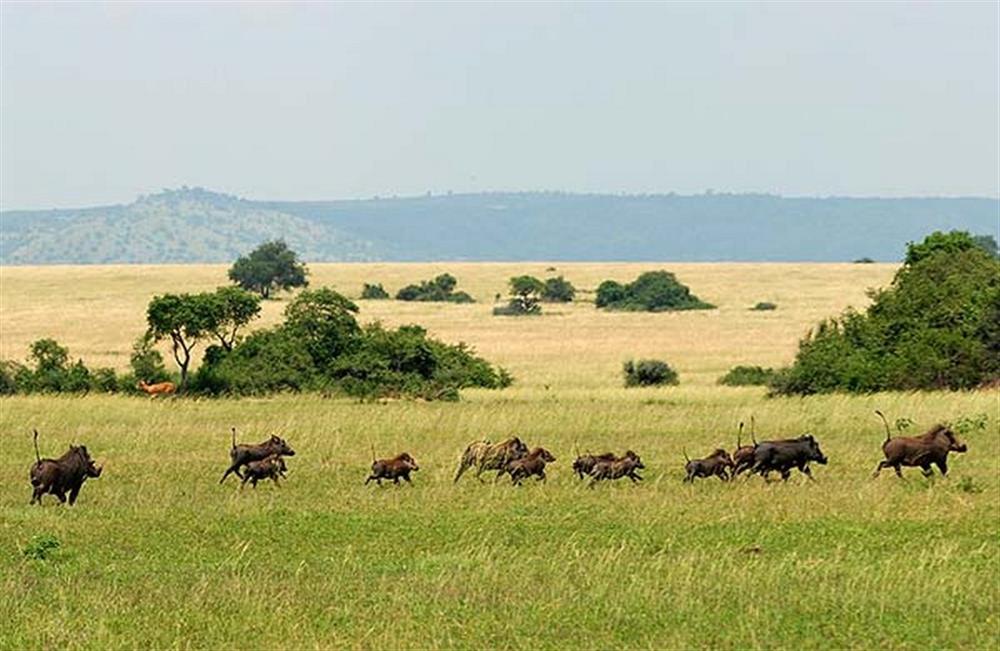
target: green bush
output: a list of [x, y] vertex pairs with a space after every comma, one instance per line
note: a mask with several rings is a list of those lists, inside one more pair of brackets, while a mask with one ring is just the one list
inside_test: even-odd
[[719, 384], [730, 386], [748, 386], [767, 385], [771, 383], [775, 376], [775, 371], [771, 368], [765, 368], [758, 366], [736, 366], [731, 369], [723, 376], [718, 381]]
[[389, 294], [380, 283], [374, 284], [365, 283], [360, 298], [364, 300], [383, 300], [391, 298]]
[[750, 309], [753, 311], [772, 311], [777, 309], [777, 304], [770, 302], [758, 302]]
[[541, 295], [542, 300], [546, 302], [572, 302], [575, 296], [576, 290], [574, 286], [562, 276], [545, 279], [544, 288]]
[[648, 359], [637, 362], [630, 360], [623, 364], [623, 373], [625, 381], [625, 387], [666, 385], [679, 385], [679, 375], [665, 362], [660, 360]]
[[424, 281], [417, 285], [409, 285], [399, 290], [396, 296], [397, 300], [410, 301], [439, 302], [471, 303], [475, 300], [467, 293], [454, 291], [457, 281], [454, 276], [446, 273], [440, 275], [429, 281]]
[[604, 281], [598, 288], [595, 302], [597, 307], [612, 310], [650, 311], [654, 312], [674, 310], [705, 309], [713, 309], [713, 305], [703, 302], [691, 293], [688, 287], [680, 283], [672, 273], [663, 270], [644, 273], [631, 283], [623, 285], [612, 280]]
[[141, 380], [151, 384], [169, 380], [170, 376], [165, 367], [162, 355], [153, 347], [154, 341], [148, 333], [141, 336], [134, 341], [130, 360], [130, 366], [133, 374], [137, 381]]
[[978, 245], [968, 245], [968, 234], [934, 234], [920, 244], [908, 246], [907, 262], [897, 273], [890, 288], [869, 292], [873, 302], [864, 313], [849, 309], [838, 318], [824, 321], [802, 340], [793, 366], [777, 374], [771, 387], [776, 394], [807, 394], [842, 390], [852, 392], [925, 389], [968, 389], [1000, 378], [1000, 263]]
[[229, 352], [218, 346], [209, 346], [203, 363], [190, 382], [190, 391], [211, 395], [262, 395], [283, 391], [339, 392], [358, 397], [406, 396], [430, 399], [456, 399], [460, 389], [468, 387], [502, 388], [510, 384], [509, 375], [480, 358], [463, 345], [449, 345], [430, 338], [422, 327], [410, 325], [391, 330], [377, 323], [361, 328], [355, 319], [356, 305], [329, 288], [303, 292], [286, 308], [286, 322], [274, 328], [254, 332]]

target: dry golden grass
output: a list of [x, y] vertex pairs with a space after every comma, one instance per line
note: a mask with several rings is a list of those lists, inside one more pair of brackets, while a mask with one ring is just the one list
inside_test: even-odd
[[[629, 357], [665, 358], [680, 372], [682, 384], [709, 385], [735, 364], [781, 365], [790, 362], [800, 337], [820, 319], [836, 314], [849, 305], [866, 306], [865, 289], [888, 284], [895, 270], [894, 265], [866, 264], [483, 263], [444, 263], [436, 264], [311, 264], [313, 286], [330, 286], [355, 299], [364, 282], [381, 282], [391, 294], [404, 285], [448, 271], [459, 279], [459, 288], [471, 293], [479, 303], [468, 305], [359, 300], [362, 321], [378, 319], [389, 325], [419, 323], [444, 341], [470, 343], [485, 357], [509, 368], [523, 387], [604, 388], [619, 386], [621, 363]], [[0, 267], [0, 359], [24, 359], [31, 340], [53, 337], [90, 365], [126, 368], [131, 341], [144, 330], [145, 305], [157, 293], [209, 290], [226, 283], [226, 267], [221, 265], [140, 266]], [[509, 277], [525, 273], [545, 277], [562, 274], [580, 289], [593, 290], [603, 279], [632, 280], [643, 271], [661, 268], [671, 270], [701, 298], [719, 306], [716, 310], [653, 314], [602, 312], [589, 303], [546, 306], [543, 318], [491, 317], [495, 293], [505, 294]], [[258, 327], [278, 322], [287, 300], [266, 302]], [[747, 309], [760, 300], [778, 303], [776, 312], [755, 312]]]

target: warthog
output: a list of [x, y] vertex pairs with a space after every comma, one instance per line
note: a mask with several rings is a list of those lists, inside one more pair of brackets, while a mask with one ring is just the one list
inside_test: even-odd
[[281, 454], [273, 454], [263, 459], [252, 461], [245, 465], [241, 484], [241, 488], [249, 481], [255, 489], [257, 482], [270, 479], [274, 482], [276, 486], [280, 486], [279, 481], [279, 477], [284, 477], [287, 467]]
[[631, 450], [627, 450], [623, 456], [612, 460], [602, 461], [595, 465], [592, 475], [592, 480], [588, 487], [593, 488], [597, 482], [607, 480], [616, 480], [626, 476], [634, 483], [644, 479], [637, 474], [637, 470], [646, 468], [638, 454]]
[[541, 447], [536, 447], [524, 456], [510, 462], [505, 469], [511, 476], [512, 483], [519, 486], [526, 477], [534, 476], [540, 481], [546, 481], [545, 468], [546, 463], [554, 463], [557, 459], [547, 450]]
[[582, 480], [586, 476], [591, 476], [596, 465], [603, 461], [612, 461], [617, 458], [613, 453], [608, 452], [599, 455], [587, 454], [579, 455], [572, 465], [573, 472]]
[[920, 467], [924, 476], [930, 476], [933, 472], [931, 465], [936, 465], [943, 476], [947, 475], [947, 457], [950, 452], [964, 453], [968, 450], [966, 444], [959, 441], [950, 428], [942, 424], [938, 424], [922, 435], [910, 437], [902, 436], [892, 437], [888, 423], [881, 411], [875, 411], [882, 418], [886, 431], [886, 439], [882, 447], [886, 459], [878, 464], [872, 477], [877, 477], [883, 468], [893, 467], [898, 477], [902, 477], [901, 466]]
[[812, 480], [813, 478], [808, 464], [813, 461], [825, 465], [828, 460], [823, 454], [817, 442], [810, 433], [797, 438], [768, 441], [757, 444], [754, 451], [754, 465], [751, 471], [762, 475], [766, 480], [770, 471], [778, 471], [784, 481], [788, 479], [792, 468], [797, 468]]
[[683, 482], [693, 482], [694, 478], [716, 476], [723, 481], [728, 481], [729, 477], [727, 470], [733, 467], [734, 463], [728, 452], [720, 448], [715, 450], [708, 456], [704, 458], [692, 460], [685, 455], [686, 463], [685, 468], [686, 476]]
[[517, 437], [513, 437], [497, 444], [492, 444], [488, 441], [477, 441], [469, 445], [464, 452], [454, 480], [456, 483], [467, 469], [474, 466], [477, 468], [476, 477], [479, 478], [484, 471], [491, 470], [498, 471], [497, 479], [505, 472], [507, 467], [511, 462], [524, 456], [528, 453], [528, 447]]
[[391, 480], [398, 485], [400, 477], [408, 483], [412, 483], [410, 479], [410, 472], [419, 470], [419, 466], [413, 457], [408, 453], [405, 452], [395, 457], [386, 459], [374, 459], [371, 468], [371, 474], [365, 481], [366, 486], [371, 481], [376, 481], [380, 486], [382, 479]]
[[55, 495], [62, 504], [66, 502], [65, 492], [69, 492], [69, 504], [74, 505], [85, 479], [90, 477], [97, 478], [101, 476], [103, 466], [96, 466], [85, 446], [71, 446], [59, 459], [41, 458], [37, 442], [38, 432], [34, 429], [34, 444], [36, 455], [36, 461], [30, 469], [30, 482], [33, 488], [31, 503], [41, 504], [41, 497], [47, 493]]
[[230, 451], [231, 465], [224, 473], [219, 483], [223, 483], [230, 474], [234, 473], [242, 479], [240, 468], [254, 461], [259, 461], [276, 454], [282, 456], [294, 456], [295, 452], [283, 439], [275, 435], [259, 444], [236, 444], [236, 429], [232, 427], [232, 447]]

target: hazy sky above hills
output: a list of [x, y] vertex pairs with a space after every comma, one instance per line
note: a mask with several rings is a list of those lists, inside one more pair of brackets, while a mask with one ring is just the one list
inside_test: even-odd
[[493, 190], [553, 189], [590, 192], [755, 191], [797, 195], [998, 195], [1000, 126], [997, 3], [957, 4], [493, 5], [134, 5], [122, 4], [32, 5], [3, 3], [0, 13], [0, 194], [3, 210], [125, 202], [167, 186], [198, 185], [251, 198], [318, 199]]

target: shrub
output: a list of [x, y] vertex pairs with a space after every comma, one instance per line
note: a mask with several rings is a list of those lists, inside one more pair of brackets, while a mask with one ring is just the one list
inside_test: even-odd
[[495, 368], [463, 345], [451, 345], [429, 338], [422, 327], [409, 325], [391, 331], [377, 323], [361, 328], [355, 319], [356, 305], [331, 289], [305, 290], [286, 308], [286, 323], [274, 328], [255, 332], [228, 352], [220, 346], [209, 346], [202, 366], [191, 379], [191, 391], [212, 395], [261, 395], [281, 391], [338, 391], [358, 397], [409, 396], [430, 399], [456, 399], [459, 389], [469, 387], [502, 388], [510, 384], [510, 378], [503, 369]]
[[723, 376], [718, 381], [719, 384], [730, 386], [745, 386], [766, 385], [770, 384], [775, 375], [775, 371], [771, 368], [765, 368], [758, 366], [736, 366], [731, 369]]
[[875, 262], [875, 260], [869, 257], [865, 256], [854, 260], [853, 263], [858, 264], [871, 264]]
[[793, 366], [777, 374], [772, 386], [775, 393], [804, 394], [842, 390], [857, 392], [924, 389], [970, 389], [1000, 377], [1000, 327], [1000, 263], [980, 247], [971, 244], [967, 234], [934, 234], [918, 245], [910, 244], [906, 262], [887, 289], [869, 292], [873, 302], [864, 313], [848, 310], [839, 317], [822, 322], [802, 340]]
[[703, 302], [691, 293], [688, 287], [680, 283], [672, 273], [663, 270], [644, 273], [631, 283], [623, 285], [611, 280], [605, 281], [597, 288], [596, 307], [613, 310], [658, 311], [700, 309], [713, 309], [713, 305]]
[[665, 361], [648, 359], [635, 362], [631, 360], [624, 363], [623, 370], [626, 387], [666, 385], [679, 385], [679, 376]]
[[758, 302], [750, 309], [753, 311], [772, 311], [777, 309], [777, 304], [770, 302]]
[[45, 560], [55, 552], [60, 546], [60, 541], [54, 536], [50, 534], [41, 534], [33, 537], [29, 540], [22, 550], [22, 554], [27, 558], [35, 560]]
[[154, 342], [152, 336], [147, 333], [137, 338], [133, 344], [132, 353], [130, 357], [130, 367], [135, 378], [149, 383], [155, 383], [167, 381], [170, 377], [164, 365], [163, 357], [153, 346]]
[[365, 283], [360, 298], [364, 300], [382, 300], [389, 299], [390, 295], [386, 291], [381, 284], [373, 284]]
[[576, 291], [574, 286], [561, 276], [545, 279], [544, 288], [541, 295], [542, 300], [546, 302], [572, 302], [575, 296]]
[[417, 285], [409, 285], [399, 290], [396, 296], [397, 300], [410, 301], [469, 303], [475, 302], [473, 298], [465, 292], [460, 292], [453, 291], [458, 282], [455, 277], [446, 273], [440, 275], [429, 281], [424, 281]]

